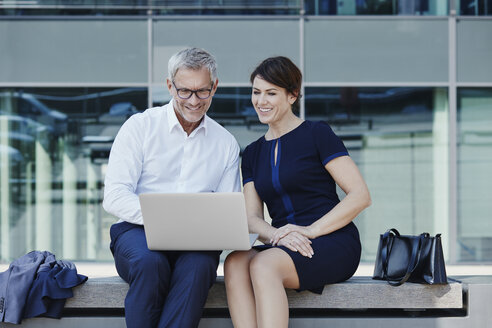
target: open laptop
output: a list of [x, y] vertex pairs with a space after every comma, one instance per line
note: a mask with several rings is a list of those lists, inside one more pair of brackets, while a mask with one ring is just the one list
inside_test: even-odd
[[244, 197], [241, 192], [230, 192], [228, 193], [163, 193], [141, 194], [139, 196], [148, 248], [152, 250], [249, 250], [258, 236], [257, 234], [249, 234], [247, 222]]

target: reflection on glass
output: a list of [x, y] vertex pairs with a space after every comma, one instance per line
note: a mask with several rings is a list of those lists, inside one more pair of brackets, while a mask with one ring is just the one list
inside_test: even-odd
[[[116, 220], [101, 209], [104, 171], [111, 144], [121, 124], [131, 115], [147, 107], [147, 90], [139, 88], [107, 89], [58, 88], [44, 89], [0, 89], [0, 260], [8, 261], [34, 249], [47, 249], [66, 259], [89, 260], [106, 260], [111, 258], [108, 248], [110, 225]], [[358, 88], [354, 87], [334, 88], [307, 87], [305, 93], [306, 119], [327, 121], [343, 140], [363, 174], [371, 190], [373, 205], [357, 219], [364, 247], [363, 260], [373, 261], [379, 234], [394, 226], [404, 233], [439, 232], [448, 235], [448, 119], [447, 90], [443, 88]], [[462, 89], [460, 93], [459, 165], [460, 181], [459, 199], [460, 217], [459, 239], [462, 259], [490, 259], [485, 246], [489, 237], [485, 217], [491, 212], [485, 199], [490, 197], [486, 184], [489, 180], [492, 155], [489, 151], [491, 130], [486, 107], [492, 100], [492, 89]], [[208, 115], [232, 132], [242, 149], [266, 133], [267, 126], [259, 123], [250, 99], [251, 87], [223, 87], [218, 89]], [[167, 91], [157, 92], [153, 89], [155, 106], [170, 101]], [[478, 182], [468, 188], [469, 180]]]
[[407, 0], [403, 1], [385, 0], [305, 0], [305, 10], [308, 15], [441, 15], [439, 16], [447, 15], [447, 0], [437, 0], [433, 1], [425, 0]]
[[153, 14], [160, 15], [291, 15], [299, 13], [303, 0], [235, 0], [231, 1], [215, 0], [189, 0], [185, 1], [179, 0], [120, 0], [116, 1], [108, 0], [83, 0], [74, 2], [69, 0], [34, 0], [21, 3], [7, 3], [0, 7], [0, 15], [34, 15], [38, 14], [47, 15], [53, 14], [64, 15], [148, 15], [148, 10], [152, 10]]
[[251, 102], [251, 87], [235, 88], [221, 88], [219, 87], [213, 101], [212, 107], [209, 112], [209, 116], [211, 117], [232, 133], [240, 145], [241, 154], [245, 147], [265, 134], [268, 127], [260, 123], [256, 113]]
[[305, 106], [307, 119], [326, 121], [344, 142], [367, 182], [372, 195], [373, 205], [358, 218], [356, 222], [360, 230], [363, 247], [363, 260], [370, 261], [374, 260], [379, 234], [390, 228], [395, 227], [405, 234], [414, 234], [424, 232], [447, 234], [448, 226], [448, 110], [446, 89], [438, 88], [364, 88], [347, 87], [343, 88], [306, 88]]
[[490, 223], [492, 210], [492, 193], [491, 189], [492, 171], [492, 88], [459, 88], [458, 93], [458, 225], [458, 261], [492, 261], [492, 227]]
[[105, 165], [113, 139], [122, 123], [130, 116], [146, 107], [147, 91], [141, 88], [104, 89], [100, 88], [25, 88], [21, 89], [0, 89], [0, 234], [0, 260], [8, 261], [35, 249], [51, 251], [66, 259], [109, 259], [108, 242], [108, 228], [114, 220], [101, 209], [103, 178]]
[[[129, 0], [120, 0], [116, 2], [109, 0], [84, 0], [74, 3], [67, 0], [40, 0], [19, 4], [5, 4], [0, 10], [0, 15], [100, 15], [147, 15], [149, 9], [156, 15], [299, 15], [302, 9], [308, 15], [437, 15], [442, 16], [447, 14], [448, 0], [402, 0], [398, 1], [392, 0], [237, 0], [231, 1], [215, 0], [205, 1], [197, 0], [193, 1]], [[490, 15], [491, 0], [455, 0], [462, 15]], [[56, 8], [61, 4], [63, 8]]]
[[458, 8], [457, 12], [461, 15], [470, 15], [475, 16], [488, 15], [492, 15], [492, 0], [456, 0], [456, 8]]

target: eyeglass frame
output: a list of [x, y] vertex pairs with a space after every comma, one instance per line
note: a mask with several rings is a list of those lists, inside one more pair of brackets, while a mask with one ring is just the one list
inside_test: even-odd
[[[214, 84], [215, 83], [211, 82], [211, 88], [209, 89], [204, 89], [192, 90], [185, 88], [177, 88], [175, 84], [174, 80], [171, 80], [172, 84], [176, 90], [176, 93], [179, 98], [185, 100], [190, 99], [193, 95], [194, 94], [198, 99], [203, 100], [207, 99], [211, 97]], [[190, 96], [186, 97], [183, 97], [179, 94], [181, 90], [185, 90], [191, 92]], [[202, 92], [203, 91], [208, 91], [209, 93], [209, 95], [207, 97], [203, 98], [198, 95], [198, 92]]]

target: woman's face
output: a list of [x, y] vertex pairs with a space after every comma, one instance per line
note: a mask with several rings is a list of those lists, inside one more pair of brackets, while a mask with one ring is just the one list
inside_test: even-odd
[[270, 124], [279, 122], [286, 114], [291, 112], [291, 106], [296, 101], [296, 97], [288, 92], [283, 88], [268, 82], [256, 75], [253, 82], [252, 95], [252, 103], [255, 109], [261, 123]]

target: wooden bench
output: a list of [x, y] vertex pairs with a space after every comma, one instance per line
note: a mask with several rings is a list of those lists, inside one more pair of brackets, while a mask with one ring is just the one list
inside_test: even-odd
[[[316, 328], [335, 327], [368, 328], [391, 327], [408, 328], [412, 327], [427, 328], [443, 327], [450, 328], [473, 327], [492, 327], [492, 317], [489, 304], [492, 297], [492, 276], [454, 277], [461, 281], [452, 281], [447, 285], [430, 285], [407, 283], [395, 288], [382, 281], [377, 281], [367, 277], [356, 276], [345, 282], [326, 286], [322, 295], [305, 292], [287, 291], [290, 309], [289, 328]], [[105, 278], [90, 278], [85, 284], [74, 288], [74, 297], [66, 301], [64, 317], [60, 320], [38, 318], [23, 320], [22, 326], [28, 328], [78, 328], [82, 327], [101, 328], [125, 328], [124, 313], [124, 300], [129, 286], [117, 276]], [[233, 328], [227, 306], [225, 289], [223, 278], [219, 277], [210, 291], [199, 328]], [[0, 327], [13, 327], [13, 325], [0, 323]]]
[[[287, 290], [290, 309], [347, 309], [351, 310], [370, 309], [403, 309], [407, 310], [432, 309], [463, 309], [463, 293], [462, 284], [458, 282], [452, 282], [447, 285], [428, 285], [407, 283], [398, 287], [393, 287], [383, 281], [374, 280], [369, 277], [353, 277], [346, 282], [325, 286], [323, 294], [319, 295], [307, 291], [297, 292], [293, 290]], [[66, 309], [124, 309], [124, 299], [129, 286], [119, 277], [108, 277], [106, 278], [91, 278], [84, 284], [74, 289], [74, 297], [68, 300], [65, 306]], [[227, 309], [226, 293], [223, 278], [218, 276], [217, 281], [211, 289], [205, 307], [207, 309]]]

